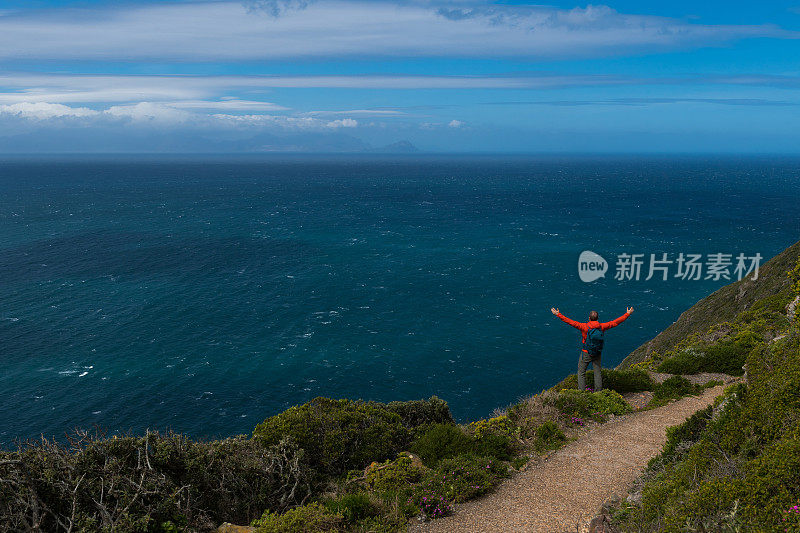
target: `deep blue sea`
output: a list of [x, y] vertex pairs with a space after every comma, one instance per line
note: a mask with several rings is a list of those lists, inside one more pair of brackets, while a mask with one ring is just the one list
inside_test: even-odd
[[[441, 396], [460, 421], [475, 419], [548, 386], [576, 368], [579, 335], [550, 314], [551, 305], [581, 321], [594, 308], [604, 321], [618, 317], [629, 304], [637, 310], [627, 322], [607, 333], [604, 363], [610, 366], [674, 321], [683, 310], [728, 281], [668, 279], [615, 280], [617, 254], [721, 253], [772, 256], [800, 238], [800, 160], [788, 158], [433, 156], [232, 156], [205, 157], [99, 156], [0, 159], [0, 443], [7, 447], [17, 438], [63, 435], [72, 428], [100, 426], [111, 432], [172, 428], [201, 438], [247, 433], [262, 419], [319, 395], [387, 401]], [[598, 253], [611, 264], [606, 277], [589, 284], [579, 280], [576, 260], [584, 249]]]

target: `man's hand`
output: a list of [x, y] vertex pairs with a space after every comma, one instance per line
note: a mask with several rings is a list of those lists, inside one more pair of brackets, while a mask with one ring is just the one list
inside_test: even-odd
[[626, 310], [629, 315], [633, 313], [634, 309], [633, 307], [627, 307], [627, 309]]
[[559, 309], [554, 307], [551, 309], [552, 314], [557, 315], [560, 313]]

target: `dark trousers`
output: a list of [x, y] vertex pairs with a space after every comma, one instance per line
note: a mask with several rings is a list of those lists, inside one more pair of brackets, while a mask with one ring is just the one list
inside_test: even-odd
[[594, 383], [594, 390], [598, 391], [602, 390], [602, 377], [601, 356], [599, 355], [592, 357], [587, 352], [581, 351], [580, 353], [578, 367], [578, 389], [582, 391], [585, 390], [585, 385], [586, 371], [589, 364], [591, 363], [593, 367]]

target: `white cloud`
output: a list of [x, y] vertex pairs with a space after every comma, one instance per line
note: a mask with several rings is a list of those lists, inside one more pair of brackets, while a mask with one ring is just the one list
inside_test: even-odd
[[[623, 78], [600, 75], [573, 75], [531, 74], [516, 76], [427, 76], [411, 75], [249, 76], [150, 76], [50, 74], [19, 72], [0, 73], [0, 104], [23, 102], [47, 102], [70, 103], [99, 102], [172, 102], [173, 107], [217, 109], [223, 111], [274, 111], [283, 110], [282, 106], [270, 102], [225, 98], [224, 95], [244, 91], [248, 92], [282, 88], [436, 89], [542, 89], [591, 85], [615, 85], [631, 82]], [[353, 110], [353, 114], [391, 114], [397, 112], [390, 110]]]
[[100, 8], [57, 8], [10, 12], [0, 18], [0, 57], [17, 59], [142, 60], [256, 60], [319, 57], [455, 56], [462, 57], [565, 57], [639, 53], [644, 51], [719, 44], [750, 37], [796, 38], [799, 34], [770, 25], [704, 25], [664, 17], [622, 14], [602, 5], [568, 10], [542, 6], [492, 5], [459, 6], [411, 2], [339, 1], [309, 3], [305, 9], [285, 9], [286, 5], [298, 7], [306, 2], [265, 2], [267, 12], [250, 9], [238, 2], [188, 2], [135, 5], [122, 3]]
[[11, 115], [22, 118], [42, 120], [46, 119], [68, 117], [85, 117], [99, 115], [97, 111], [88, 108], [82, 107], [75, 108], [60, 104], [41, 102], [21, 102], [8, 105], [0, 105], [0, 114]]
[[200, 100], [186, 100], [171, 102], [168, 105], [174, 108], [181, 109], [204, 110], [250, 111], [285, 111], [289, 108], [270, 102], [242, 100], [228, 97], [224, 97], [218, 101]]
[[457, 120], [454, 119], [449, 122], [448, 125], [451, 128], [459, 128], [463, 126], [464, 122]]
[[251, 12], [263, 12], [274, 17], [278, 17], [290, 11], [305, 9], [313, 0], [246, 0], [241, 3]]
[[146, 102], [141, 102], [131, 105], [127, 105], [113, 106], [104, 111], [105, 113], [114, 117], [131, 119], [135, 121], [179, 123], [185, 122], [193, 118], [193, 114], [176, 108], [170, 105], [160, 103]]
[[325, 122], [311, 117], [301, 117], [281, 115], [259, 114], [238, 115], [228, 114], [215, 114], [210, 117], [218, 126], [227, 126], [239, 128], [268, 127], [289, 130], [322, 130], [325, 126]]
[[83, 107], [73, 107], [62, 104], [42, 102], [24, 102], [0, 106], [0, 116], [16, 119], [18, 124], [33, 124], [47, 119], [51, 125], [59, 125], [51, 121], [60, 121], [63, 125], [80, 118], [82, 126], [97, 126], [123, 128], [127, 125], [139, 128], [155, 127], [163, 129], [190, 127], [198, 131], [228, 131], [240, 130], [289, 132], [294, 131], [321, 132], [332, 129], [353, 128], [358, 127], [358, 121], [352, 118], [337, 119], [332, 121], [311, 116], [284, 114], [256, 113], [247, 114], [211, 113], [201, 106], [195, 108], [194, 101], [184, 107], [182, 103], [142, 102], [111, 106], [105, 109], [95, 110]]
[[405, 112], [391, 109], [379, 109], [375, 110], [369, 109], [353, 109], [349, 110], [323, 110], [309, 111], [302, 114], [312, 116], [332, 116], [343, 115], [366, 116], [392, 116], [405, 115]]
[[[283, 106], [270, 102], [232, 98], [225, 95], [267, 91], [274, 88], [296, 88], [423, 89], [531, 89], [544, 90], [577, 86], [666, 85], [700, 84], [745, 86], [800, 87], [800, 76], [745, 75], [729, 76], [700, 76], [677, 78], [641, 78], [600, 75], [560, 75], [544, 73], [513, 76], [393, 76], [386, 75], [318, 76], [146, 76], [49, 74], [18, 72], [0, 73], [0, 105], [6, 104], [43, 102], [68, 104], [161, 102], [177, 109], [231, 112], [269, 112], [286, 110]], [[306, 113], [313, 116], [332, 115], [392, 115], [400, 112], [392, 109], [382, 110], [356, 109], [336, 111], [315, 110]]]
[[353, 128], [358, 126], [358, 122], [356, 120], [349, 118], [339, 119], [331, 121], [326, 124], [326, 127], [331, 128]]

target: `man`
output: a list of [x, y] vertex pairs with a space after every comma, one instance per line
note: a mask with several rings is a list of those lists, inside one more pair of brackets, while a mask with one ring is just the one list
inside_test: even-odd
[[558, 308], [551, 308], [551, 312], [564, 322], [582, 331], [582, 347], [578, 367], [578, 390], [585, 391], [585, 375], [589, 362], [593, 365], [595, 391], [600, 391], [602, 387], [601, 362], [601, 354], [604, 341], [603, 337], [605, 330], [615, 327], [625, 321], [633, 312], [633, 307], [627, 307], [626, 313], [613, 321], [602, 323], [598, 321], [598, 313], [592, 309], [589, 315], [589, 322], [581, 323], [570, 319], [561, 314]]

